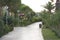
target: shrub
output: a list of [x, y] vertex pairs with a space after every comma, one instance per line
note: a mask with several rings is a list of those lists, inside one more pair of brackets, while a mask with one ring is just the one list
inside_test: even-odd
[[4, 35], [13, 30], [13, 27], [7, 26], [9, 25], [4, 25], [4, 24], [3, 20], [0, 20], [0, 37]]
[[41, 14], [42, 20], [44, 23], [44, 28], [49, 28], [53, 30], [59, 37], [60, 35], [60, 12], [57, 12], [54, 14], [45, 13]]

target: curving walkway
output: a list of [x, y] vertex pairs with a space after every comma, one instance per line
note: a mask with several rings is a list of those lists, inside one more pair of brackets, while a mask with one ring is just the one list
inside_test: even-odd
[[26, 27], [15, 27], [13, 31], [2, 37], [0, 40], [44, 40], [42, 34], [41, 29], [39, 29], [39, 24], [41, 24], [41, 22], [36, 22], [38, 23], [34, 23]]

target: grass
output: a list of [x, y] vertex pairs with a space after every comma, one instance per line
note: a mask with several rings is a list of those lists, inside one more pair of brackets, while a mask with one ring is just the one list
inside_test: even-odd
[[47, 29], [42, 29], [43, 36], [45, 40], [60, 40], [60, 38], [55, 34], [56, 33], [51, 30], [51, 29], [45, 28]]

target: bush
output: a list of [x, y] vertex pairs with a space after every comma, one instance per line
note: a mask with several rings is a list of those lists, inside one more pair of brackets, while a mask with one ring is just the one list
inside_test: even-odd
[[44, 25], [44, 27], [49, 27], [50, 25], [49, 26], [50, 18], [50, 14], [47, 12], [42, 12], [40, 15], [43, 23]]
[[42, 20], [44, 23], [44, 28], [50, 28], [52, 30], [60, 37], [60, 12], [55, 12], [57, 13], [53, 14], [46, 13], [45, 12], [41, 14]]
[[0, 20], [0, 37], [4, 35], [13, 30], [13, 27], [7, 26], [9, 25], [4, 25], [4, 24], [3, 20]]
[[12, 25], [15, 26], [13, 27], [18, 26], [18, 22], [21, 21], [17, 19], [19, 18], [14, 18], [12, 22]]
[[54, 30], [60, 38], [60, 12], [56, 12], [56, 14], [54, 16], [54, 21], [53, 22], [55, 26], [54, 25], [55, 29], [56, 30]]
[[46, 28], [42, 29], [42, 33], [44, 38], [44, 40], [60, 40], [60, 38], [56, 35], [57, 34], [50, 29], [48, 28], [44, 29]]
[[32, 22], [38, 22], [43, 20], [38, 16], [36, 17], [35, 15], [32, 19]]

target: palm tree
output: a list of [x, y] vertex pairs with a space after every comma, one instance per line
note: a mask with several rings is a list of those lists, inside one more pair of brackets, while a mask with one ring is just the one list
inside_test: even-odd
[[54, 1], [51, 0], [51, 2], [49, 2], [46, 4], [47, 5], [43, 7], [48, 10], [49, 13], [51, 13], [51, 10], [55, 8], [54, 4], [51, 3]]

